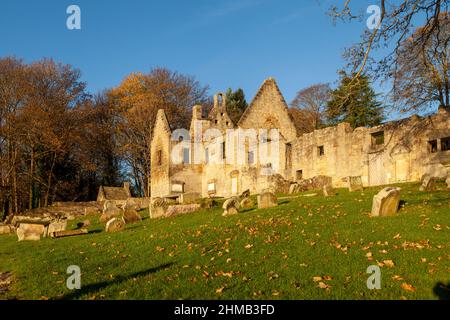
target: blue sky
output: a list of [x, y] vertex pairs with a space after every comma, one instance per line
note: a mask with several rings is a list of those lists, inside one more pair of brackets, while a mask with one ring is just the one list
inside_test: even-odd
[[[263, 80], [271, 76], [275, 77], [287, 101], [291, 101], [299, 89], [318, 82], [334, 82], [337, 78], [336, 71], [343, 66], [342, 51], [356, 41], [366, 26], [365, 21], [333, 25], [332, 19], [326, 14], [331, 4], [340, 1], [322, 0], [169, 0], [162, 1], [140, 0], [70, 0], [46, 0], [36, 1], [2, 0], [0, 6], [0, 57], [12, 55], [22, 58], [27, 62], [47, 57], [75, 66], [82, 70], [82, 79], [88, 83], [89, 91], [94, 92], [118, 85], [128, 73], [138, 71], [145, 72], [156, 66], [163, 66], [193, 76], [203, 84], [209, 84], [212, 93], [230, 88], [244, 88], [248, 101], [253, 97]], [[81, 8], [82, 30], [68, 30], [66, 26], [66, 8], [74, 3]], [[357, 0], [362, 11], [375, 1]]]

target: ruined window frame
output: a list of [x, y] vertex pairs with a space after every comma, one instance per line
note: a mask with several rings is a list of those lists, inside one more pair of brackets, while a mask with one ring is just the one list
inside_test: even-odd
[[226, 159], [226, 144], [225, 142], [221, 142], [221, 148], [222, 158], [223, 160]]
[[325, 152], [324, 145], [320, 145], [322, 146], [318, 146], [317, 149], [317, 153], [319, 157], [323, 157], [325, 154]]
[[383, 131], [379, 131], [371, 133], [371, 146], [374, 148], [376, 148], [384, 145], [385, 143], [385, 132]]
[[446, 138], [442, 138], [440, 139], [441, 147], [441, 151], [450, 151], [450, 137], [444, 137]]
[[[190, 148], [186, 147], [185, 146], [182, 150], [182, 160], [183, 165], [190, 164]], [[187, 162], [186, 160], [187, 158]]]
[[303, 178], [303, 171], [301, 168], [300, 170], [296, 170], [296, 180], [302, 180]]
[[255, 160], [254, 155], [255, 155], [253, 150], [249, 150], [251, 151], [248, 151], [247, 156], [248, 165], [253, 165], [255, 164]]
[[161, 166], [162, 164], [162, 151], [160, 148], [157, 152], [156, 156], [157, 158], [156, 160], [157, 166]]
[[205, 164], [209, 164], [209, 149], [207, 146], [205, 149]]
[[438, 143], [437, 139], [433, 139], [428, 141], [428, 149], [429, 153], [437, 153], [438, 151]]

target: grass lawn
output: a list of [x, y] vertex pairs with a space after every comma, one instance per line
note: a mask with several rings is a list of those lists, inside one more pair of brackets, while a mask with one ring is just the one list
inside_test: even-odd
[[[122, 233], [105, 233], [103, 224], [97, 224], [98, 217], [88, 217], [93, 224], [88, 235], [68, 238], [54, 239], [47, 238], [37, 242], [17, 242], [16, 235], [0, 236], [0, 272], [13, 272], [13, 281], [8, 292], [1, 294], [0, 298], [33, 299], [403, 299], [435, 299], [448, 297], [448, 291], [437, 283], [450, 284], [450, 192], [441, 184], [436, 192], [419, 192], [419, 184], [403, 184], [401, 193], [402, 207], [397, 216], [386, 218], [369, 218], [373, 196], [381, 187], [369, 188], [362, 192], [351, 193], [340, 188], [336, 197], [291, 197], [280, 195], [278, 207], [264, 210], [252, 209], [235, 216], [221, 217], [222, 209], [205, 210], [192, 214], [170, 218], [152, 220], [147, 218], [141, 223], [127, 225]], [[66, 288], [67, 268], [71, 265], [80, 265], [82, 289], [71, 291]], [[367, 290], [368, 266], [381, 265], [381, 290]], [[69, 227], [74, 227], [78, 221], [71, 221]]]

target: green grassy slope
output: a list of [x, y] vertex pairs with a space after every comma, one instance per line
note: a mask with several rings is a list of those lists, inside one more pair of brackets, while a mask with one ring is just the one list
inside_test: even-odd
[[[337, 197], [310, 197], [280, 198], [278, 207], [265, 210], [251, 209], [236, 216], [222, 217], [220, 208], [172, 218], [152, 220], [148, 218], [141, 223], [127, 225], [123, 232], [111, 234], [103, 231], [103, 225], [97, 223], [98, 217], [89, 217], [92, 223], [90, 235], [57, 239], [44, 239], [38, 242], [18, 242], [15, 235], [0, 237], [0, 272], [13, 271], [14, 279], [9, 292], [0, 297], [26, 299], [282, 299], [433, 299], [446, 295], [445, 290], [435, 288], [440, 281], [446, 285], [450, 282], [450, 239], [449, 235], [450, 207], [450, 192], [442, 187], [433, 193], [419, 192], [417, 183], [401, 185], [402, 208], [397, 216], [386, 218], [372, 218], [368, 216], [373, 196], [381, 187], [353, 193], [339, 188]], [[71, 291], [66, 288], [67, 268], [71, 265], [79, 265], [82, 272], [82, 290]], [[368, 265], [381, 264], [381, 290], [368, 290], [366, 285]], [[72, 221], [71, 227], [75, 226], [77, 221]]]

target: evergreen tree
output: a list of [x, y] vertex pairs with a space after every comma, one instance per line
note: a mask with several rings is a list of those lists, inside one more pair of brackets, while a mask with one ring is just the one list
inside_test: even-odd
[[226, 93], [227, 112], [233, 122], [236, 124], [239, 120], [241, 116], [244, 112], [248, 106], [248, 104], [245, 98], [245, 95], [242, 89], [240, 88], [233, 92], [234, 91], [230, 88], [229, 88]]
[[341, 77], [340, 86], [331, 92], [331, 98], [326, 107], [326, 114], [328, 122], [334, 125], [340, 122], [349, 122], [353, 128], [362, 126], [367, 127], [379, 125], [384, 120], [384, 116], [381, 102], [377, 101], [377, 95], [371, 87], [370, 79], [364, 75], [357, 77], [348, 76], [344, 71], [340, 71]]

